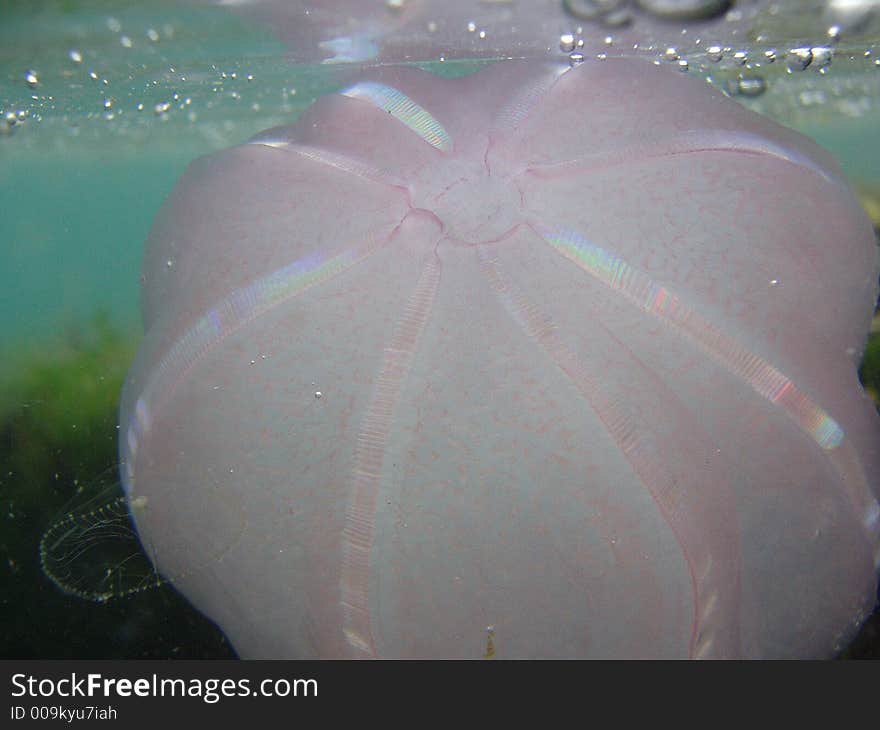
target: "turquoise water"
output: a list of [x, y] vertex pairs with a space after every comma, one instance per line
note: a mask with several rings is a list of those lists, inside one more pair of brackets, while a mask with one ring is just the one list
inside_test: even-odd
[[[0, 293], [0, 378], [6, 452], [21, 448], [12, 436], [25, 409], [54, 418], [59, 428], [40, 431], [56, 451], [45, 455], [52, 483], [32, 484], [12, 467], [0, 474], [0, 492], [10, 530], [0, 553], [0, 592], [5, 594], [0, 656], [224, 656], [229, 650], [217, 633], [169, 589], [100, 608], [61, 594], [39, 572], [36, 547], [45, 528], [64, 515], [85, 482], [98, 479], [96, 462], [83, 456], [62, 434], [82, 426], [82, 410], [42, 410], [56, 387], [48, 375], [43, 395], [19, 389], [22, 372], [58, 357], [79, 367], [69, 353], [92, 328], [96, 313], [104, 312], [110, 327], [133, 347], [140, 336], [139, 273], [142, 248], [155, 212], [189, 162], [195, 157], [236, 144], [269, 127], [289, 123], [318, 96], [339, 86], [349, 69], [319, 64], [294, 66], [285, 59], [285, 49], [268, 32], [218, 8], [187, 9], [171, 3], [57, 2], [6, 3], [0, 14]], [[744, 48], [750, 63], [714, 62], [699, 53], [690, 58], [687, 73], [702, 76], [752, 108], [814, 137], [835, 154], [853, 183], [880, 196], [880, 40], [872, 28], [836, 45], [833, 63], [827, 69], [790, 73], [781, 59], [769, 64], [765, 52], [796, 46], [801, 33], [775, 18]], [[115, 414], [111, 409], [92, 422], [94, 449], [104, 455], [111, 476], [115, 458]], [[474, 69], [474, 62], [433, 63], [432, 70], [454, 75]], [[95, 377], [113, 379], [128, 363], [108, 363]], [[760, 78], [767, 91], [753, 96], [740, 81]], [[675, 63], [662, 47], [651, 52], [663, 63]], [[57, 626], [47, 634], [36, 629], [39, 623]], [[39, 487], [47, 491], [23, 497]]]

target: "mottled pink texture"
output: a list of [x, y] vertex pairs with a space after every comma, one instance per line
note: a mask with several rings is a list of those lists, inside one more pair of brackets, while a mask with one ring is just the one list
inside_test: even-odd
[[123, 475], [142, 542], [160, 570], [249, 657], [482, 657], [491, 639], [497, 657], [825, 657], [840, 648], [874, 604], [878, 553], [878, 417], [855, 372], [877, 293], [876, 247], [871, 227], [829, 156], [809, 140], [750, 112], [695, 79], [639, 61], [608, 60], [574, 68], [510, 61], [455, 81], [392, 66], [317, 102], [294, 124], [193, 163], [163, 207], [148, 242], [144, 271], [145, 340], [124, 391], [121, 419]]

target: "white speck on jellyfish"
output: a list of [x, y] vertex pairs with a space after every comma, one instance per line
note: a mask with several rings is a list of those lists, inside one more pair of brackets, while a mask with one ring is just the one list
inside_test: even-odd
[[160, 39], [159, 33], [155, 29], [149, 28], [146, 32], [147, 39], [153, 42], [158, 42]]
[[313, 394], [316, 399], [320, 399], [323, 397], [323, 393], [321, 391], [317, 391]]
[[131, 39], [128, 35], [124, 35], [120, 37], [120, 43], [123, 47], [128, 48], [132, 48], [133, 44]]

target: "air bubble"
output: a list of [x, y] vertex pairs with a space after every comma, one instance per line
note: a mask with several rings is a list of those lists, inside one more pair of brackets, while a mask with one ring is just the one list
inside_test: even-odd
[[82, 63], [83, 59], [81, 52], [75, 49], [71, 49], [68, 53], [68, 57], [72, 62], [77, 64]]
[[621, 0], [564, 0], [563, 5], [564, 9], [571, 15], [577, 18], [585, 20], [595, 20], [604, 14], [617, 9], [622, 4]]
[[714, 45], [716, 46], [710, 46], [706, 51], [708, 60], [712, 62], [718, 62], [722, 60], [723, 56], [723, 48], [720, 46]]
[[648, 12], [657, 17], [670, 20], [693, 20], [713, 18], [727, 11], [731, 4], [731, 0], [636, 0], [636, 4]]
[[571, 34], [564, 34], [560, 36], [560, 48], [562, 51], [567, 53], [573, 51], [575, 47], [575, 37]]
[[626, 7], [626, 0], [564, 0], [563, 7], [568, 14], [579, 19], [591, 21], [598, 21], [607, 27], [620, 27], [629, 23], [632, 19], [631, 11]]
[[756, 97], [761, 95], [766, 91], [767, 85], [766, 81], [763, 77], [755, 76], [739, 77], [737, 84], [739, 94], [748, 97]]
[[831, 47], [815, 47], [811, 49], [812, 59], [811, 68], [820, 72], [824, 72], [831, 63], [833, 54]]
[[627, 25], [632, 22], [632, 15], [628, 9], [623, 8], [607, 14], [603, 19], [603, 24], [608, 27], [617, 28]]
[[756, 97], [761, 95], [766, 91], [767, 85], [765, 79], [759, 76], [741, 76], [735, 79], [731, 79], [726, 82], [724, 86], [724, 91], [730, 96], [735, 96]]
[[27, 84], [31, 87], [36, 87], [39, 83], [39, 79], [36, 72], [32, 70], [27, 70], [25, 74], [25, 80]]
[[786, 65], [789, 72], [805, 70], [811, 63], [813, 58], [812, 53], [810, 48], [795, 48], [789, 50], [786, 57]]

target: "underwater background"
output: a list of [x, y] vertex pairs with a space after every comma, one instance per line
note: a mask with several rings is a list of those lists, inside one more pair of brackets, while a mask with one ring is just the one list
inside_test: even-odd
[[[178, 3], [89, 0], [5, 0], [0, 11], [0, 365], [0, 658], [228, 658], [236, 655], [220, 631], [152, 572], [128, 520], [117, 473], [117, 408], [121, 386], [140, 339], [139, 282], [143, 244], [156, 211], [192, 158], [241, 142], [263, 129], [291, 122], [313, 99], [340, 86], [344, 72], [338, 65], [288, 62], [286, 48], [265, 30], [218, 7]], [[746, 105], [816, 139], [837, 157], [876, 226], [880, 228], [880, 3], [862, 1], [863, 14], [833, 16], [834, 0], [769, 3], [748, 34], [719, 59], [711, 51], [683, 57], [668, 44], [640, 51], [704, 77]], [[877, 403], [880, 390], [880, 329], [876, 315], [859, 375]], [[880, 657], [880, 615], [876, 611], [843, 657]], [[470, 72], [483, 62], [465, 60], [424, 64], [435, 72], [454, 75]], [[801, 68], [791, 49], [828, 49]]]

